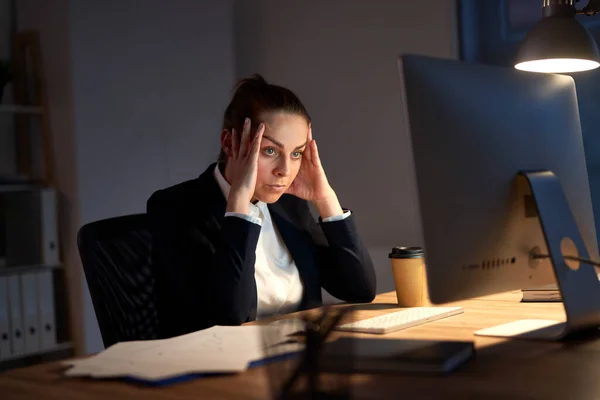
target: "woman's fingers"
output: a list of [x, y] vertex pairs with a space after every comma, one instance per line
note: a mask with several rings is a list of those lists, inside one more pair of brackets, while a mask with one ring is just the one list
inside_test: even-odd
[[302, 156], [303, 160], [305, 160], [310, 163], [312, 163], [312, 129], [310, 125], [309, 126], [307, 144], [304, 151]]
[[231, 152], [232, 152], [231, 156], [235, 159], [237, 159], [239, 150], [239, 140], [237, 132], [235, 129], [232, 129], [231, 134]]
[[312, 150], [311, 148], [312, 163], [317, 167], [321, 167], [321, 163], [320, 159], [316, 142], [316, 140], [312, 140], [311, 144]]
[[262, 122], [259, 126], [254, 138], [253, 138], [252, 142], [252, 146], [251, 150], [250, 155], [255, 162], [258, 158], [259, 152], [263, 134], [265, 130], [265, 126]]
[[251, 123], [249, 118], [246, 118], [243, 127], [242, 134], [240, 139], [239, 154], [240, 157], [245, 157], [247, 154], [250, 144], [250, 139]]

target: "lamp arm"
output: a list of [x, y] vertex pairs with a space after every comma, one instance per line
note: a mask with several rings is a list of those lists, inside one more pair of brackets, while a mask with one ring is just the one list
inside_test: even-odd
[[[581, 15], [592, 16], [598, 14], [600, 11], [600, 0], [589, 0], [588, 4], [582, 9], [576, 11], [576, 14]], [[578, 2], [581, 0], [575, 0]]]

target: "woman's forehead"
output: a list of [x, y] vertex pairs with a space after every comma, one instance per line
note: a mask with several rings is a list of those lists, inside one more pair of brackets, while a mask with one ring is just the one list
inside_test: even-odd
[[298, 140], [305, 139], [308, 132], [308, 123], [304, 117], [294, 114], [282, 112], [267, 112], [262, 114], [260, 118], [266, 127], [265, 134], [274, 138], [281, 142], [283, 144], [289, 144], [294, 146], [298, 145]]

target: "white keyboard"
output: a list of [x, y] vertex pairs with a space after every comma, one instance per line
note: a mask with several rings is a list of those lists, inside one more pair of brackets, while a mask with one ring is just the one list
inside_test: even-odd
[[413, 307], [371, 318], [344, 324], [335, 327], [338, 330], [379, 334], [383, 334], [423, 324], [429, 322], [464, 313], [463, 307]]

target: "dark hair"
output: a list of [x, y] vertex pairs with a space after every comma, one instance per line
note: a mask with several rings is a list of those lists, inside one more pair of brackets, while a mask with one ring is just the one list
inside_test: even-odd
[[[309, 123], [311, 120], [309, 114], [297, 96], [289, 89], [276, 85], [267, 83], [261, 75], [254, 74], [237, 82], [232, 99], [226, 109], [224, 115], [223, 125], [222, 129], [230, 131], [234, 129], [241, 134], [245, 118], [250, 118], [252, 123], [251, 130], [255, 131], [261, 121], [257, 120], [262, 112], [279, 111], [298, 115], [304, 117]], [[219, 161], [224, 161], [228, 158], [222, 148], [219, 157]]]

